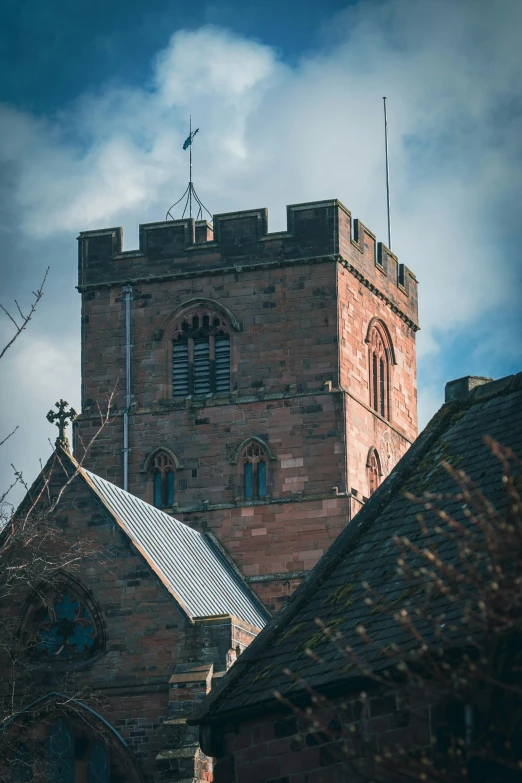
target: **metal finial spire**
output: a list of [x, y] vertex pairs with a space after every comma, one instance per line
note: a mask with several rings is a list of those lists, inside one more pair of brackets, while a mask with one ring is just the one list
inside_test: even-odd
[[67, 412], [66, 408], [70, 405], [61, 398], [60, 401], [55, 403], [55, 407], [59, 409], [55, 413], [51, 408], [46, 417], [49, 422], [55, 423], [58, 428], [58, 436], [55, 442], [55, 448], [61, 448], [69, 453], [70, 450], [70, 444], [65, 434], [65, 430], [68, 425], [68, 418], [71, 422], [76, 419], [77, 415], [76, 411], [71, 407]]
[[180, 202], [184, 201], [182, 216], [183, 220], [188, 209], [188, 216], [192, 219], [192, 205], [193, 199], [197, 206], [196, 220], [203, 218], [203, 211], [207, 213], [212, 221], [212, 214], [201, 201], [194, 187], [192, 176], [192, 145], [194, 138], [199, 131], [199, 127], [192, 131], [192, 123], [190, 115], [189, 128], [189, 135], [182, 146], [184, 150], [189, 149], [189, 182], [181, 198], [172, 205], [167, 212], [165, 220], [175, 219], [172, 211]]

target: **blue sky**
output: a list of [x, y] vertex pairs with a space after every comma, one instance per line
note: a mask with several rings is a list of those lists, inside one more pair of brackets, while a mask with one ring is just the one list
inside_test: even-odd
[[266, 0], [262, 3], [192, 3], [167, 0], [81, 0], [43, 3], [36, 0], [4, 0], [0, 9], [0, 28], [3, 32], [0, 44], [0, 64], [2, 75], [1, 100], [33, 111], [46, 113], [66, 104], [83, 91], [97, 88], [109, 79], [131, 84], [142, 84], [152, 73], [151, 64], [156, 53], [166, 47], [173, 32], [179, 29], [194, 30], [206, 24], [221, 26], [274, 47], [287, 62], [296, 62], [304, 51], [325, 45], [331, 18], [351, 4], [340, 0], [324, 0], [320, 3], [297, 0]]
[[[499, 377], [521, 369], [520, 260], [522, 186], [519, 174], [522, 157], [522, 60], [519, 49], [522, 9], [519, 0], [376, 0], [313, 2], [189, 3], [80, 0], [19, 3], [5, 0], [0, 9], [0, 302], [27, 302], [48, 264], [51, 268], [45, 296], [31, 327], [4, 361], [0, 434], [16, 423], [21, 425], [9, 448], [0, 450], [0, 477], [4, 486], [13, 461], [30, 481], [49, 452], [52, 433], [44, 415], [59, 396], [79, 407], [80, 303], [76, 290], [76, 235], [82, 230], [122, 224], [126, 250], [137, 246], [138, 224], [163, 219], [167, 208], [182, 194], [187, 178], [187, 155], [181, 150], [190, 113], [201, 130], [194, 147], [195, 183], [213, 213], [268, 206], [270, 231], [285, 228], [285, 204], [339, 197], [379, 238], [386, 240], [382, 96], [388, 95], [394, 251], [419, 277], [421, 331], [418, 338], [419, 417], [423, 426], [442, 402], [445, 381], [468, 374]], [[0, 340], [9, 337], [10, 323], [0, 318]]]

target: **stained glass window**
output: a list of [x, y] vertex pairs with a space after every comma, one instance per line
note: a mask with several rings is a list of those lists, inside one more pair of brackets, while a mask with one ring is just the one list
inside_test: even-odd
[[110, 764], [109, 761], [109, 752], [106, 744], [100, 740], [94, 743], [89, 753], [88, 770], [88, 783], [109, 783]]
[[78, 598], [66, 592], [59, 595], [48, 608], [46, 613], [39, 625], [36, 641], [37, 652], [44, 655], [66, 658], [72, 657], [86, 653], [94, 646], [96, 636], [94, 623], [88, 611]]
[[49, 783], [74, 783], [74, 745], [72, 732], [70, 726], [63, 719], [59, 719], [53, 725], [47, 739], [47, 752], [49, 767], [49, 775], [48, 779]]

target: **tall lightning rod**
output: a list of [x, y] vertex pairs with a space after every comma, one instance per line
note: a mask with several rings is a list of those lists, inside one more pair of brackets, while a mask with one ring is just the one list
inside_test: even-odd
[[388, 246], [391, 251], [392, 249], [391, 228], [390, 205], [390, 190], [389, 169], [388, 146], [388, 134], [386, 97], [383, 97], [384, 111], [384, 122], [385, 144], [386, 174], [387, 205], [388, 240]]

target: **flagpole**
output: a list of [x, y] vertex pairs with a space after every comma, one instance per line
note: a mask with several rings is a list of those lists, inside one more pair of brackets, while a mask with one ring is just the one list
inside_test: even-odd
[[388, 133], [387, 120], [386, 97], [383, 97], [384, 109], [384, 118], [385, 140], [386, 175], [387, 201], [387, 211], [388, 233], [388, 248], [392, 251], [391, 229], [390, 206], [390, 191], [389, 172], [388, 149]]

